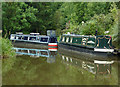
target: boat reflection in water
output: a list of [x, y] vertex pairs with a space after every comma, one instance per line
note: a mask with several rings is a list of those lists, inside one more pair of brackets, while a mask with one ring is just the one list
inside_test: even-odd
[[57, 50], [53, 51], [55, 50], [50, 51], [52, 50], [44, 49], [45, 48], [37, 49], [23, 48], [18, 48], [14, 47], [13, 50], [14, 48], [18, 56], [19, 55], [29, 55], [29, 56], [34, 58], [45, 57], [47, 58], [47, 63], [54, 63], [55, 62], [55, 58], [57, 53]]
[[110, 78], [111, 76], [111, 71], [112, 67], [111, 67], [114, 62], [113, 60], [106, 60], [108, 59], [102, 60], [98, 59], [88, 60], [75, 58], [71, 56], [63, 55], [65, 54], [60, 54], [62, 62], [65, 64], [74, 66], [80, 68], [78, 69], [83, 69], [95, 75], [96, 79], [98, 76], [106, 76]]

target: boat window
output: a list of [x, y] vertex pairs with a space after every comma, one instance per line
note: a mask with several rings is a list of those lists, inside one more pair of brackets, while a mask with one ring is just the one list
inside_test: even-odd
[[18, 35], [17, 37], [16, 35], [15, 39], [19, 39]]
[[70, 43], [72, 43], [73, 38], [71, 37]]
[[16, 36], [16, 39], [21, 39], [23, 37], [21, 36]]
[[30, 37], [29, 41], [30, 40], [36, 40], [36, 37]]
[[62, 39], [62, 42], [64, 42], [65, 38], [64, 36]]
[[15, 36], [13, 35], [11, 35], [11, 39], [15, 39]]
[[41, 40], [39, 41], [43, 42], [47, 42], [48, 40], [48, 38], [46, 37], [41, 37]]
[[66, 42], [70, 41], [69, 40], [69, 37], [67, 37]]
[[36, 40], [40, 40], [40, 36], [39, 38], [38, 36]]
[[28, 36], [24, 36], [23, 40], [24, 38], [24, 40], [28, 40]]

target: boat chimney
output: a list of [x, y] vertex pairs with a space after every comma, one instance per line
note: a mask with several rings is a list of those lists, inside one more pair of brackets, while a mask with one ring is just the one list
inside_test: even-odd
[[56, 34], [55, 30], [47, 30], [47, 36], [54, 37], [56, 37], [56, 35], [55, 32]]

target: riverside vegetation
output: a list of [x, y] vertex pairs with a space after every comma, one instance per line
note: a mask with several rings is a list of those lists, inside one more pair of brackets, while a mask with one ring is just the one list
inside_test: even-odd
[[1, 46], [2, 50], [0, 50], [1, 52], [0, 53], [2, 53], [2, 57], [5, 58], [6, 58], [10, 57], [8, 58], [15, 57], [15, 51], [11, 48], [13, 48], [11, 41], [9, 39], [1, 38], [0, 40], [2, 47]]
[[[31, 32], [37, 32], [41, 34], [46, 34], [46, 30], [49, 29], [55, 29], [59, 40], [61, 34], [69, 32], [76, 33], [74, 34], [94, 35], [97, 28], [98, 32], [98, 35], [112, 35], [113, 39], [114, 46], [115, 46], [120, 49], [120, 45], [118, 45], [118, 41], [120, 38], [118, 38], [118, 15], [119, 7], [117, 6], [120, 6], [118, 2], [114, 3], [115, 2], [99, 2], [95, 3], [81, 2], [65, 2], [67, 3], [59, 2], [36, 2], [3, 2], [2, 5], [2, 26], [3, 30], [2, 37], [4, 38], [0, 38], [0, 45], [2, 49], [0, 51], [3, 55], [3, 58], [7, 58], [2, 60], [2, 72], [3, 82], [2, 80], [3, 85], [36, 85], [42, 84], [43, 85], [47, 84], [50, 85], [60, 84], [65, 85], [98, 85], [114, 85], [118, 84], [118, 75], [117, 71], [118, 67], [118, 62], [116, 62], [111, 66], [112, 72], [110, 75], [110, 79], [105, 75], [100, 75], [98, 79], [97, 80], [96, 75], [94, 75], [81, 68], [67, 64], [61, 62], [61, 56], [57, 55], [58, 58], [55, 59], [56, 63], [54, 63], [50, 64], [46, 62], [47, 59], [42, 57], [40, 58], [32, 58], [28, 56], [19, 56], [15, 59], [15, 51], [11, 48], [13, 47], [12, 43], [8, 39], [11, 33], [20, 32], [18, 31], [28, 34]], [[109, 31], [109, 33], [105, 34], [104, 31]], [[79, 56], [84, 60], [84, 56]], [[86, 61], [86, 63], [89, 62], [90, 61]], [[72, 78], [72, 80], [70, 79], [68, 78]], [[87, 80], [84, 78], [88, 78]]]

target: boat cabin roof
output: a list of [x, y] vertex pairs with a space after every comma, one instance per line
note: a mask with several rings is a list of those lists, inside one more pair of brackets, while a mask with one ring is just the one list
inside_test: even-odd
[[21, 32], [16, 32], [17, 35], [23, 35], [23, 33]]
[[30, 33], [30, 35], [39, 35], [39, 33]]
[[97, 36], [87, 35], [82, 35], [70, 34], [63, 34], [63, 36], [67, 36], [76, 37], [95, 37]]
[[19, 35], [21, 34], [12, 34], [10, 35], [16, 36], [20, 36], [33, 37], [48, 37], [50, 36], [42, 35], [36, 35], [38, 36], [34, 35], [26, 34]]

